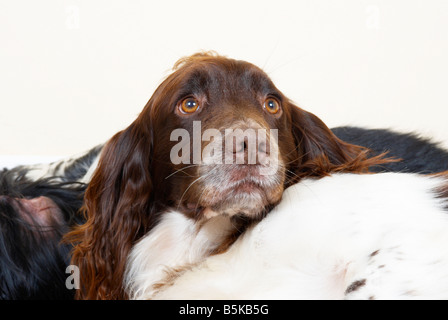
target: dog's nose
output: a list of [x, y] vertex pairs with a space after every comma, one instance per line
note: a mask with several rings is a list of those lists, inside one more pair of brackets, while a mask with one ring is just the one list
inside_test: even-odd
[[269, 155], [269, 145], [267, 142], [266, 130], [242, 129], [237, 129], [226, 135], [225, 147], [225, 151], [228, 160], [231, 159], [238, 164], [259, 164], [265, 157]]
[[235, 142], [232, 147], [233, 147], [233, 153], [238, 154], [236, 153], [241, 153], [246, 152], [247, 149], [248, 151], [249, 141], [248, 141], [249, 139], [245, 136], [241, 137], [236, 137]]
[[257, 152], [268, 152], [268, 146], [266, 142], [266, 136], [263, 136], [263, 134], [259, 134], [261, 135], [256, 135], [252, 137], [248, 137], [247, 135], [237, 136], [234, 142], [233, 146], [230, 147], [233, 148], [232, 152], [236, 154], [239, 153], [248, 152], [249, 149], [252, 148], [256, 149]]

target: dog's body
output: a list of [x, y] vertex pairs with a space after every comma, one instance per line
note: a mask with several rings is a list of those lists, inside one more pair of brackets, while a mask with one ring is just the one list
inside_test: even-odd
[[[409, 174], [388, 173], [369, 175], [339, 174], [320, 179], [305, 179], [285, 191], [282, 202], [262, 221], [248, 229], [227, 252], [207, 258], [204, 262], [177, 271], [177, 278], [169, 277], [169, 272], [152, 283], [141, 281], [133, 284], [134, 298], [139, 299], [362, 299], [448, 299], [448, 209], [447, 176], [433, 177]], [[149, 238], [144, 238], [135, 246], [131, 255], [132, 259], [145, 259], [143, 252], [150, 250]], [[133, 279], [139, 279], [139, 273], [135, 274], [130, 270]], [[132, 261], [131, 268], [143, 263]]]
[[82, 195], [85, 190], [85, 186], [77, 183], [62, 183], [49, 178], [32, 181], [20, 175], [16, 176], [14, 171], [2, 171], [0, 175], [0, 185], [2, 189], [2, 195], [0, 195], [0, 299], [58, 299], [73, 298], [74, 293], [67, 290], [64, 285], [67, 275], [65, 271], [70, 259], [71, 246], [60, 244], [61, 237], [69, 230], [69, 226], [84, 221], [77, 211], [83, 202]]

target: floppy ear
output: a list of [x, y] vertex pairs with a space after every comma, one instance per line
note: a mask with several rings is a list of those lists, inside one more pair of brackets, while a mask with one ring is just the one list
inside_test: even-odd
[[347, 143], [336, 137], [323, 121], [313, 114], [303, 110], [291, 103], [289, 108], [291, 120], [292, 132], [298, 152], [298, 158], [291, 169], [295, 174], [298, 179], [307, 176], [325, 176], [335, 172], [345, 171], [346, 172], [367, 172], [370, 166], [376, 165], [388, 162], [391, 159], [384, 159], [384, 154], [371, 158], [368, 157], [369, 150], [365, 148]]
[[139, 125], [136, 120], [130, 127], [114, 136], [107, 144], [102, 153], [98, 167], [86, 192], [84, 210], [87, 217], [87, 222], [66, 236], [68, 240], [75, 243], [72, 259], [72, 264], [79, 267], [81, 288], [77, 292], [77, 299], [121, 299], [126, 298], [122, 283], [128, 254], [134, 242], [146, 232], [145, 228], [149, 225], [151, 196], [153, 187], [150, 174], [151, 144], [151, 132], [147, 126]]

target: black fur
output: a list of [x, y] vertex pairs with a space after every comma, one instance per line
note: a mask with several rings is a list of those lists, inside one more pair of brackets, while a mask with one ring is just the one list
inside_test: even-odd
[[[22, 175], [16, 176], [16, 172], [4, 170], [0, 174], [0, 186], [1, 190], [0, 203], [0, 299], [71, 299], [74, 293], [65, 288], [65, 279], [69, 276], [64, 272], [70, 260], [70, 245], [60, 244], [61, 237], [67, 232], [68, 228], [76, 223], [83, 223], [83, 217], [77, 213], [82, 204], [85, 185], [77, 183], [56, 182], [51, 179], [45, 179], [33, 182], [28, 180]], [[63, 217], [63, 224], [53, 223], [51, 227], [44, 229], [25, 221], [16, 210], [19, 198], [36, 198], [43, 195], [54, 201], [61, 210]]]
[[98, 145], [90, 150], [83, 156], [79, 158], [74, 160], [70, 165], [66, 167], [61, 177], [64, 181], [69, 182], [74, 182], [78, 181], [85, 176], [88, 170], [94, 161], [98, 156], [104, 146], [105, 145]]
[[370, 171], [377, 172], [400, 172], [411, 173], [430, 174], [448, 171], [448, 151], [443, 149], [440, 145], [428, 139], [423, 138], [413, 133], [398, 133], [393, 131], [382, 129], [366, 129], [354, 127], [341, 127], [332, 129], [336, 136], [346, 142], [366, 147], [372, 150], [374, 156], [387, 151], [389, 156], [394, 158], [403, 159], [399, 162], [386, 164], [378, 167], [372, 167]]

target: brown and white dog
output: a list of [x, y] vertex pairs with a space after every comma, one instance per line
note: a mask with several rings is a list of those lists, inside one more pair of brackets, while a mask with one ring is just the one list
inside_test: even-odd
[[[161, 83], [137, 119], [126, 129], [114, 136], [103, 149], [98, 167], [86, 191], [85, 202], [86, 223], [66, 237], [76, 244], [71, 263], [80, 267], [81, 287], [77, 294], [79, 299], [119, 299], [133, 297], [138, 274], [144, 274], [149, 292], [157, 289], [157, 283], [165, 278], [167, 268], [172, 271], [198, 262], [210, 255], [225, 251], [251, 222], [260, 220], [279, 203], [286, 188], [307, 177], [321, 178], [337, 172], [366, 172], [370, 166], [388, 162], [380, 156], [369, 158], [367, 149], [343, 142], [334, 135], [320, 119], [296, 106], [279, 91], [263, 71], [252, 64], [212, 54], [197, 54], [181, 60], [175, 65], [174, 72]], [[127, 266], [129, 253], [133, 247], [144, 236], [148, 243], [145, 261], [138, 266]]]

